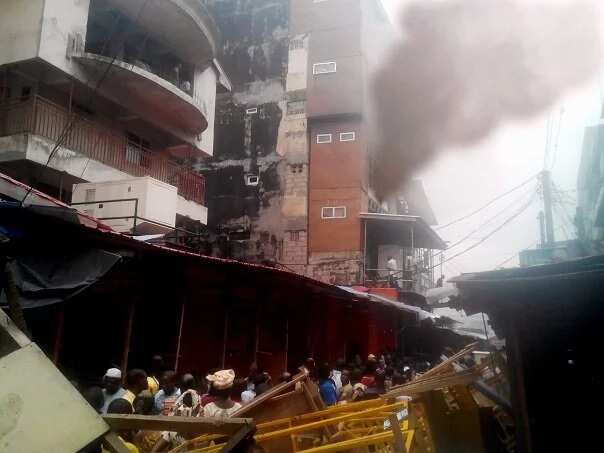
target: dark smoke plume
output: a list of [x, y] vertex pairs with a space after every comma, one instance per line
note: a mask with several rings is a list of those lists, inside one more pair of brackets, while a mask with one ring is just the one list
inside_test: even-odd
[[376, 119], [378, 137], [375, 188], [379, 197], [388, 196], [445, 147], [470, 145], [484, 138], [504, 121], [531, 117], [547, 109], [571, 88], [587, 81], [598, 69], [600, 58], [600, 45], [596, 9], [583, 2], [566, 5], [525, 6], [510, 0], [454, 0], [436, 3], [422, 1], [408, 7], [400, 19], [405, 39], [391, 51], [384, 65], [375, 76], [373, 89], [376, 106]]

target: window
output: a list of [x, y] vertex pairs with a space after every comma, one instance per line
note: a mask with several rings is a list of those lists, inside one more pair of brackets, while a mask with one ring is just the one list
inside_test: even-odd
[[320, 62], [322, 63], [317, 63], [313, 64], [313, 74], [316, 75], [324, 74], [329, 73], [334, 73], [337, 71], [337, 67], [336, 62]]
[[251, 175], [246, 175], [246, 185], [249, 186], [258, 186], [259, 182], [259, 176], [257, 175], [253, 175], [249, 174]]
[[290, 231], [290, 241], [295, 242], [299, 241], [300, 239], [300, 231]]
[[332, 134], [317, 134], [316, 139], [317, 144], [332, 143]]
[[249, 108], [247, 109], [246, 110], [246, 114], [251, 115], [251, 114], [255, 114], [259, 111], [258, 110], [257, 108]]
[[324, 219], [329, 219], [346, 218], [346, 207], [341, 206], [339, 207], [324, 207], [322, 208], [321, 217]]
[[340, 133], [340, 141], [343, 142], [351, 141], [355, 141], [356, 137], [355, 132], [342, 132], [344, 133]]
[[290, 40], [290, 50], [293, 50], [300, 49], [304, 48], [304, 40], [302, 39], [294, 39]]
[[22, 87], [21, 92], [21, 96], [23, 99], [27, 99], [30, 97], [32, 89], [30, 88], [32, 87]]
[[287, 105], [287, 115], [291, 115], [304, 114], [305, 112], [305, 101], [290, 101]]
[[85, 202], [94, 202], [96, 197], [96, 189], [86, 189], [85, 194]]

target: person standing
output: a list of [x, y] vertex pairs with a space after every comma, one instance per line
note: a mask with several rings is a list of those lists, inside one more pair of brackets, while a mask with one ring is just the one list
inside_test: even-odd
[[155, 410], [157, 414], [164, 415], [169, 415], [176, 401], [181, 396], [181, 392], [177, 386], [177, 374], [173, 371], [167, 371], [162, 375], [161, 384], [161, 388], [155, 396]]
[[234, 370], [230, 369], [228, 370], [221, 370], [211, 375], [209, 375], [205, 378], [212, 384], [213, 393], [215, 397], [215, 401], [208, 404], [203, 408], [203, 417], [224, 418], [229, 417], [242, 407], [240, 403], [234, 402], [231, 398], [235, 376]]
[[394, 288], [398, 288], [399, 287], [397, 279], [397, 275], [399, 270], [398, 267], [397, 261], [391, 256], [389, 256], [387, 262], [387, 266], [390, 286]]
[[341, 375], [346, 363], [345, 359], [341, 358], [339, 358], [338, 360], [337, 358], [334, 368], [331, 373], [332, 375], [332, 379], [334, 382], [338, 391], [340, 390], [342, 386]]
[[339, 391], [339, 395], [338, 400], [340, 402], [348, 402], [352, 400], [353, 393], [354, 391], [353, 387], [351, 383], [351, 374], [349, 370], [343, 370], [341, 374], [341, 380], [342, 386]]
[[100, 412], [102, 414], [106, 414], [110, 403], [116, 399], [123, 398], [126, 392], [126, 391], [121, 384], [122, 375], [121, 370], [114, 368], [109, 368], [106, 372], [103, 378], [104, 388], [102, 391], [104, 400]]
[[164, 363], [162, 355], [154, 355], [151, 360], [151, 371], [147, 379], [148, 381], [148, 388], [153, 396], [159, 391], [160, 383], [160, 378], [163, 372], [164, 368]]
[[327, 406], [331, 406], [336, 404], [338, 400], [337, 390], [334, 382], [330, 377], [331, 374], [329, 365], [325, 363], [318, 368], [319, 393], [323, 401]]
[[134, 401], [136, 397], [143, 391], [148, 389], [148, 384], [147, 375], [145, 371], [141, 369], [133, 369], [128, 372], [126, 379], [126, 385], [127, 389], [125, 393], [122, 398], [128, 401], [132, 407], [132, 411], [134, 411]]

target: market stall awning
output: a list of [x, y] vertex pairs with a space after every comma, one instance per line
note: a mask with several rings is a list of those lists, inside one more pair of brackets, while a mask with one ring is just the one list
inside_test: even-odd
[[407, 248], [420, 248], [442, 250], [446, 249], [446, 244], [438, 235], [421, 217], [406, 215], [399, 215], [376, 213], [361, 213], [360, 217], [367, 227], [367, 234], [372, 237], [374, 242], [377, 241], [382, 244], [395, 244]]
[[436, 319], [438, 316], [414, 306], [395, 301], [379, 295], [361, 291], [351, 287], [343, 286], [339, 286], [337, 287], [352, 294], [359, 298], [403, 311], [416, 315], [419, 321], [426, 319]]

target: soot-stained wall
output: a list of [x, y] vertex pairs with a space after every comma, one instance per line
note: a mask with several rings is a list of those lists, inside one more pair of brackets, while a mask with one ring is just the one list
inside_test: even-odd
[[216, 254], [254, 261], [267, 259], [278, 260], [282, 248], [283, 224], [281, 208], [287, 164], [277, 151], [279, 135], [286, 105], [285, 83], [287, 71], [289, 43], [289, 0], [208, 0], [207, 3], [221, 32], [223, 45], [219, 59], [234, 86], [232, 92], [220, 96], [217, 101], [215, 130], [214, 157], [200, 164], [200, 169], [207, 179], [207, 200], [209, 211], [209, 226], [217, 233], [214, 250]]

